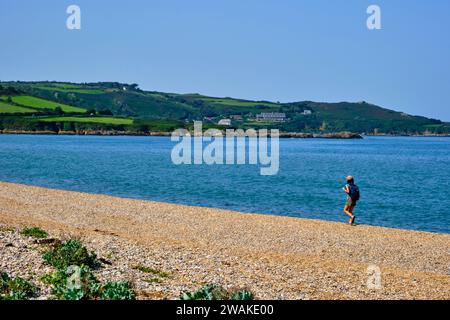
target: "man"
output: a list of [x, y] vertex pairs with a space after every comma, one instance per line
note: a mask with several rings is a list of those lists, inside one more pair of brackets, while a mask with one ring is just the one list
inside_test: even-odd
[[347, 184], [345, 185], [343, 189], [346, 194], [347, 192], [347, 199], [345, 204], [344, 211], [350, 218], [349, 223], [351, 225], [353, 225], [355, 221], [355, 214], [354, 216], [353, 211], [360, 197], [360, 192], [358, 187], [354, 182], [354, 178], [351, 176], [347, 176], [346, 179]]

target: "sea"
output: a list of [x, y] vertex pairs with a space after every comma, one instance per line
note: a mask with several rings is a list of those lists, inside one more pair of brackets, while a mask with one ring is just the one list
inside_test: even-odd
[[0, 138], [0, 181], [12, 182], [52, 188], [188, 205], [219, 208], [255, 213], [346, 222], [348, 218], [343, 212], [346, 196], [342, 189], [347, 175], [352, 175], [361, 191], [361, 198], [355, 210], [358, 224], [363, 224], [441, 233], [450, 233], [450, 138], [440, 137], [368, 137], [358, 140], [308, 139], [279, 139], [279, 169], [276, 175], [261, 175], [261, 166], [246, 164], [221, 164], [174, 164], [171, 155], [176, 142], [167, 137], [29, 135], [16, 135], [2, 134]]

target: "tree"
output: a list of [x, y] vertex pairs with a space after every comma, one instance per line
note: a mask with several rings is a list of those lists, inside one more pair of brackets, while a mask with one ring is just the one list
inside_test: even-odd
[[65, 114], [64, 113], [63, 109], [59, 106], [57, 106], [54, 110], [56, 114], [61, 115]]
[[7, 101], [8, 103], [12, 103], [13, 101], [11, 96], [8, 96]]
[[8, 88], [7, 86], [6, 92], [7, 90], [7, 94], [11, 94], [13, 95], [20, 94], [20, 91], [15, 88], [11, 86], [9, 86]]
[[99, 111], [98, 114], [100, 115], [113, 116], [113, 112], [111, 110], [107, 109], [103, 109]]
[[63, 125], [63, 130], [66, 131], [75, 131], [75, 127], [73, 122], [64, 122]]

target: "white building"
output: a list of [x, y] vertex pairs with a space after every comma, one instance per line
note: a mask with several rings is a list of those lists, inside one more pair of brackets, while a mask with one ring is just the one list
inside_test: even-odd
[[256, 115], [256, 120], [259, 121], [266, 121], [279, 122], [283, 122], [286, 120], [286, 116], [285, 113], [279, 113], [275, 112], [265, 113], [264, 112]]
[[310, 110], [305, 110], [301, 113], [304, 115], [311, 115], [312, 113], [312, 111]]
[[218, 125], [230, 126], [231, 124], [231, 119], [221, 119], [218, 123]]

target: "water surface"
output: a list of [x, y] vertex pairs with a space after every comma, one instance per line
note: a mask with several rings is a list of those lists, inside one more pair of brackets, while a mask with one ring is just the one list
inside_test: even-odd
[[341, 190], [346, 175], [351, 174], [355, 176], [361, 189], [361, 200], [355, 211], [359, 223], [425, 231], [450, 233], [450, 138], [380, 137], [369, 137], [362, 140], [290, 139], [280, 139], [280, 172], [274, 176], [260, 176], [259, 166], [245, 165], [183, 165], [177, 166], [171, 163], [170, 153], [175, 143], [166, 137], [49, 136], [33, 135], [0, 135], [0, 180], [46, 187], [142, 199], [221, 208], [243, 211], [338, 221], [347, 221], [342, 211], [346, 195]]

